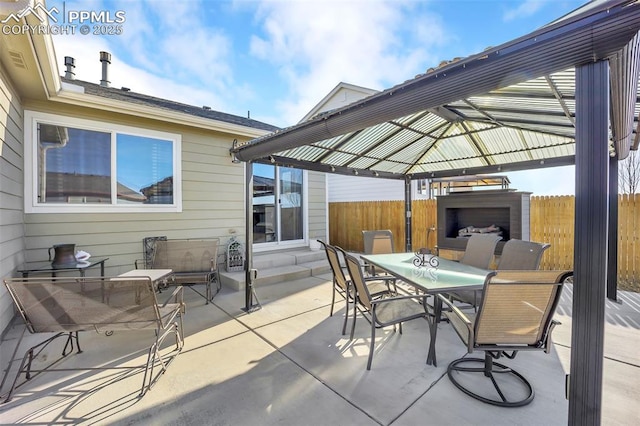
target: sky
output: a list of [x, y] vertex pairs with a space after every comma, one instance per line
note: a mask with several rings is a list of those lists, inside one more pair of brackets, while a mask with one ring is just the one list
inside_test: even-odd
[[[103, 26], [87, 20], [91, 32], [52, 36], [60, 73], [64, 74], [64, 56], [75, 57], [77, 79], [98, 83], [101, 77], [100, 50], [113, 54], [109, 74], [112, 87], [128, 87], [133, 91], [251, 118], [282, 127], [295, 124], [341, 81], [377, 90], [383, 90], [410, 79], [445, 60], [471, 55], [529, 33], [584, 4], [586, 0], [352, 0], [343, 1], [245, 0], [226, 1], [166, 0], [64, 1], [47, 0], [47, 7], [68, 11], [102, 13], [102, 20], [121, 21]], [[568, 195], [574, 193], [574, 168], [569, 166], [508, 174], [512, 187], [539, 195]], [[92, 32], [101, 30], [120, 34], [98, 35]]]

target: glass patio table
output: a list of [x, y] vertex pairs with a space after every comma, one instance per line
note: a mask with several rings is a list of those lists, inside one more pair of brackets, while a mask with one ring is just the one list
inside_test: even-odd
[[89, 258], [88, 260], [62, 264], [53, 265], [51, 261], [43, 262], [37, 262], [26, 264], [20, 269], [16, 271], [21, 274], [23, 278], [28, 278], [29, 274], [44, 273], [50, 273], [52, 277], [55, 277], [57, 273], [61, 272], [78, 271], [81, 276], [85, 276], [86, 269], [98, 266], [100, 266], [100, 276], [105, 276], [105, 262], [110, 258]]
[[430, 342], [427, 360], [427, 364], [436, 366], [436, 359], [435, 346], [437, 331], [437, 326], [441, 315], [442, 305], [438, 297], [434, 296], [439, 293], [443, 293], [468, 290], [481, 290], [488, 275], [495, 271], [478, 268], [429, 254], [403, 253], [394, 253], [391, 254], [361, 255], [361, 259], [379, 268], [384, 270], [398, 279], [405, 282], [426, 293], [434, 295], [433, 317], [428, 319], [430, 328]]

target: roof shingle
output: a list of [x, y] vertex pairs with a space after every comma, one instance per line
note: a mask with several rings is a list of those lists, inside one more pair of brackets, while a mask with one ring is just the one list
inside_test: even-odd
[[190, 115], [237, 125], [273, 132], [280, 129], [278, 127], [256, 120], [200, 107], [181, 103], [169, 100], [121, 89], [101, 86], [97, 84], [79, 80], [62, 77], [63, 82], [83, 87], [86, 94], [107, 98], [115, 100], [178, 112]]

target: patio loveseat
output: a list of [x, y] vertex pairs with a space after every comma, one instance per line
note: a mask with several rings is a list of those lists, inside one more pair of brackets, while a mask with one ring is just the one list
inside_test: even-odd
[[[208, 304], [221, 289], [218, 271], [219, 238], [199, 239], [168, 239], [162, 235], [161, 237], [148, 237], [143, 239], [143, 251], [144, 257], [143, 261], [136, 261], [136, 269], [143, 267], [147, 269], [170, 269], [174, 272], [168, 284], [180, 285], [205, 284], [206, 288], [205, 300]], [[216, 284], [215, 294], [212, 290], [212, 283]]]

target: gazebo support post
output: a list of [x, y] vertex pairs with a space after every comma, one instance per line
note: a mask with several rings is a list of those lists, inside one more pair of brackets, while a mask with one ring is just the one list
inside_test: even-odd
[[609, 74], [607, 61], [600, 61], [576, 67], [576, 145], [575, 164], [576, 174], [574, 272], [570, 377], [569, 384], [569, 406], [568, 425], [597, 425], [601, 424], [605, 307], [605, 285], [607, 278], [609, 210], [609, 165], [608, 134], [609, 104]]
[[609, 176], [609, 228], [608, 251], [608, 263], [607, 286], [606, 294], [608, 299], [613, 301], [620, 302], [617, 298], [617, 284], [618, 262], [618, 183], [618, 156], [610, 157]]
[[245, 276], [245, 307], [241, 309], [248, 313], [261, 309], [259, 303], [254, 304], [253, 298], [255, 294], [254, 289], [254, 281], [258, 272], [253, 267], [253, 162], [249, 161], [245, 163], [245, 239], [246, 243]]
[[405, 209], [405, 252], [412, 252], [412, 209], [411, 186], [411, 177], [405, 177], [404, 187]]

